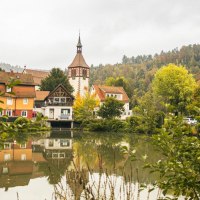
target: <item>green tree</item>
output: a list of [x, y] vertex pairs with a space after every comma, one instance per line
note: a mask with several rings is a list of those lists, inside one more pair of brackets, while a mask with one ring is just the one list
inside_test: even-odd
[[129, 97], [131, 97], [132, 93], [132, 88], [130, 82], [131, 81], [129, 81], [123, 77], [119, 77], [115, 78], [113, 77], [109, 77], [105, 80], [105, 84], [109, 86], [123, 87], [123, 88]]
[[102, 104], [97, 114], [101, 117], [105, 119], [113, 119], [117, 117], [120, 117], [122, 113], [124, 110], [124, 103], [112, 97], [108, 97], [110, 98], [106, 98], [105, 102]]
[[53, 68], [50, 72], [50, 73], [46, 78], [41, 81], [41, 83], [40, 90], [47, 91], [51, 91], [55, 89], [59, 84], [62, 84], [67, 90], [68, 91], [71, 93], [73, 92], [73, 89], [69, 82], [67, 77], [65, 73], [59, 68]]
[[200, 140], [196, 137], [192, 137], [188, 135], [190, 132], [190, 127], [184, 125], [181, 118], [174, 117], [166, 122], [164, 126], [165, 129], [162, 130], [161, 133], [153, 136], [153, 143], [159, 152], [163, 153], [163, 159], [156, 162], [157, 163], [149, 164], [145, 166], [150, 168], [152, 172], [158, 172], [161, 178], [156, 181], [156, 185], [161, 188], [164, 195], [168, 193], [172, 194], [176, 197], [182, 195], [186, 197], [185, 199], [192, 199], [199, 200], [200, 198], [200, 144]]
[[194, 95], [192, 101], [187, 107], [187, 109], [188, 115], [193, 116], [200, 116], [200, 86], [199, 84], [194, 93]]
[[181, 66], [177, 66], [173, 64], [168, 64], [170, 65], [164, 66], [161, 68], [156, 72], [155, 77], [153, 81], [153, 87], [152, 87], [154, 92], [157, 96], [161, 96], [165, 104], [169, 104], [171, 107], [171, 111], [177, 114], [179, 112], [183, 113], [184, 112], [187, 105], [191, 102], [196, 86], [197, 86], [195, 81], [191, 74], [189, 74], [185, 67]]
[[155, 133], [155, 130], [163, 125], [164, 119], [164, 114], [162, 111], [162, 105], [160, 105], [159, 100], [159, 99], [154, 96], [151, 89], [138, 101], [139, 104], [134, 107], [133, 112], [135, 115], [131, 117], [130, 121], [129, 121], [131, 126], [132, 123], [131, 131], [139, 132], [150, 133], [150, 134]]

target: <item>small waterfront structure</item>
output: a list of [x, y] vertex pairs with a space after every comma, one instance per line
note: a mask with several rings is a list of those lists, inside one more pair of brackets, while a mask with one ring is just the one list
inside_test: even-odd
[[[126, 118], [131, 116], [132, 114], [132, 110], [129, 109], [129, 99], [123, 87], [106, 86], [104, 85], [92, 85], [91, 90], [91, 94], [96, 94], [97, 99], [100, 101], [100, 106], [104, 103], [106, 98], [108, 97], [112, 97], [117, 99], [118, 100], [123, 102], [124, 104], [124, 111], [121, 116], [121, 119], [126, 119]], [[95, 109], [98, 110], [98, 109], [99, 108]]]
[[[1, 113], [0, 112], [0, 116], [5, 115], [9, 117], [17, 117], [21, 116], [23, 117], [32, 118], [33, 114], [33, 109], [35, 94], [35, 86], [33, 78], [31, 74], [14, 73], [13, 71], [9, 72], [0, 72], [0, 91], [3, 95], [0, 98], [0, 99], [3, 103], [1, 105], [2, 109], [3, 109]], [[18, 84], [13, 86], [12, 88], [8, 87], [11, 80], [17, 80]]]

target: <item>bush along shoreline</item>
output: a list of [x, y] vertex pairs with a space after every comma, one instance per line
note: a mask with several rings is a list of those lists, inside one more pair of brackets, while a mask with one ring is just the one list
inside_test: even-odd
[[0, 140], [4, 140], [12, 138], [12, 139], [17, 137], [20, 135], [25, 134], [29, 134], [40, 133], [51, 130], [51, 127], [49, 127], [46, 121], [47, 119], [38, 114], [34, 120], [31, 120], [24, 117], [19, 117], [13, 122], [7, 122], [7, 119], [9, 119], [5, 116], [1, 118], [0, 123]]

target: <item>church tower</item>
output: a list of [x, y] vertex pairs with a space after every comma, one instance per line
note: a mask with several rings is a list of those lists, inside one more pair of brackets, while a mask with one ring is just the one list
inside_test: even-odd
[[89, 81], [90, 69], [88, 65], [86, 63], [84, 58], [82, 54], [82, 46], [80, 37], [80, 33], [79, 36], [77, 47], [77, 53], [73, 61], [68, 67], [68, 78], [70, 83], [74, 89], [73, 95], [76, 96], [78, 93], [81, 97], [82, 96], [89, 90]]

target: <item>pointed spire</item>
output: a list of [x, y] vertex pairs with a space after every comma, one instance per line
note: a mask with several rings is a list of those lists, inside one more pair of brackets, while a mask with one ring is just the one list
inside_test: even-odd
[[77, 47], [77, 53], [82, 53], [82, 46], [80, 36], [80, 30], [79, 32], [79, 37]]

